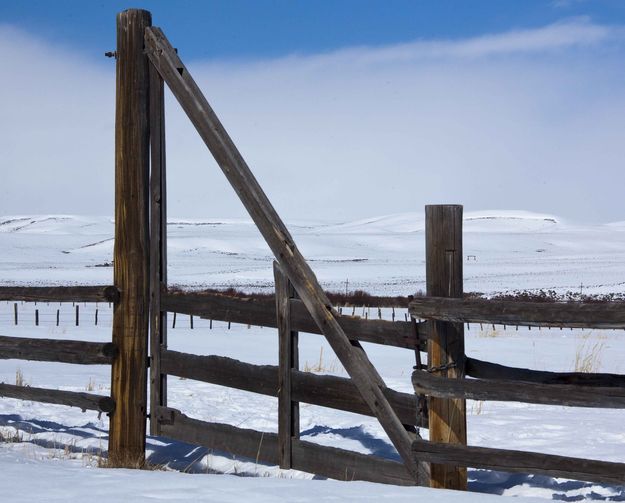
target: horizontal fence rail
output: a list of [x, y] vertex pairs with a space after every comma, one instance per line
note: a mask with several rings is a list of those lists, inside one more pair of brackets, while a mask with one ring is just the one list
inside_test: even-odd
[[[269, 365], [255, 365], [220, 356], [200, 356], [163, 349], [161, 353], [161, 371], [166, 374], [234, 388], [275, 397], [278, 397], [278, 367]], [[351, 379], [327, 375], [321, 375], [293, 370], [291, 374], [292, 380], [292, 400], [355, 413], [372, 416], [372, 412], [360, 395]], [[387, 388], [384, 393], [401, 421], [406, 424], [427, 427], [427, 418], [418, 413], [418, 397], [411, 393], [403, 393]]]
[[[263, 300], [235, 297], [212, 293], [184, 293], [164, 291], [161, 298], [161, 306], [164, 311], [193, 315], [221, 321], [277, 328], [274, 299]], [[402, 321], [370, 320], [342, 315], [336, 318], [347, 335], [355, 340], [411, 349], [419, 348], [425, 350], [427, 335], [427, 322], [416, 323], [416, 331], [411, 322]], [[294, 299], [290, 301], [291, 311], [291, 330], [321, 335], [321, 331], [309, 313], [301, 300]]]
[[560, 384], [590, 386], [601, 387], [621, 387], [625, 388], [625, 375], [602, 373], [562, 372], [541, 371], [528, 369], [510, 367], [499, 364], [483, 361], [472, 358], [466, 358], [465, 365], [465, 371], [467, 376], [484, 379], [489, 379], [511, 381], [520, 381], [547, 384]]
[[417, 439], [413, 444], [413, 453], [418, 460], [434, 463], [443, 463], [478, 468], [499, 470], [509, 472], [531, 473], [587, 481], [621, 485], [625, 483], [625, 464], [621, 463], [601, 461], [522, 451], [466, 446], [454, 444], [435, 443]]
[[[211, 423], [191, 418], [172, 408], [159, 407], [157, 412], [162, 434], [167, 437], [248, 458], [260, 462], [275, 465], [279, 464], [278, 443], [278, 434], [240, 428], [220, 423]], [[292, 468], [339, 480], [362, 480], [401, 485], [415, 485], [414, 480], [402, 463], [395, 461], [336, 448], [323, 446], [293, 438]]]
[[68, 286], [46, 287], [28, 287], [0, 286], [0, 301], [52, 302], [118, 302], [119, 298], [119, 292], [115, 286], [109, 285], [102, 286]]
[[105, 343], [70, 340], [40, 339], [16, 337], [0, 336], [0, 359], [15, 359], [80, 364], [111, 364], [117, 353], [117, 347], [112, 343]]
[[437, 377], [422, 371], [415, 371], [412, 377], [415, 392], [442, 398], [463, 398], [477, 400], [512, 401], [528, 403], [577, 407], [610, 408], [620, 409], [625, 408], [625, 387], [613, 387], [609, 388], [601, 387], [558, 384], [546, 384], [500, 380], [472, 379], [449, 379], [442, 377]]
[[95, 410], [100, 412], [111, 413], [115, 408], [115, 403], [112, 398], [105, 396], [80, 392], [74, 392], [59, 390], [22, 386], [0, 383], [0, 397], [14, 398], [18, 399], [78, 407], [83, 410]]
[[505, 325], [608, 329], [625, 328], [625, 302], [533, 302], [509, 300], [474, 299], [431, 297], [416, 297], [409, 305], [410, 315], [420, 318], [450, 322], [483, 323]]

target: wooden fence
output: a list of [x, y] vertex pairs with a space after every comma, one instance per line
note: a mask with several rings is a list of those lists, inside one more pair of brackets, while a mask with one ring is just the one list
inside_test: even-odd
[[511, 472], [520, 472], [615, 484], [625, 484], [625, 464], [528, 452], [467, 446], [466, 435], [465, 399], [511, 401], [539, 404], [582, 407], [625, 408], [625, 375], [608, 374], [562, 373], [513, 368], [467, 357], [464, 351], [464, 323], [483, 323], [513, 326], [540, 326], [567, 328], [625, 328], [625, 303], [535, 302], [508, 300], [462, 299], [462, 208], [458, 206], [430, 206], [426, 208], [427, 297], [416, 297], [408, 307], [412, 316], [430, 320], [429, 345], [430, 364], [427, 369], [414, 371], [412, 378], [415, 392], [429, 396], [430, 443], [417, 438], [413, 443], [414, 458], [432, 464], [432, 485], [460, 489], [466, 487], [466, 467], [486, 468]]
[[[114, 286], [101, 291], [84, 287], [4, 289], [4, 300], [40, 300], [91, 301], [105, 298], [114, 302], [112, 345], [61, 341], [31, 341], [5, 337], [0, 348], [5, 356], [85, 363], [106, 361], [112, 363], [111, 398], [90, 396], [3, 386], [3, 395], [71, 404], [110, 412], [109, 463], [114, 466], [141, 466], [145, 456], [146, 417], [150, 417], [152, 432], [266, 461], [338, 478], [375, 480], [410, 484], [425, 476], [424, 464], [414, 461], [410, 448], [417, 427], [426, 423], [423, 407], [414, 395], [388, 389], [361, 347], [360, 341], [388, 344], [412, 350], [419, 362], [419, 348], [424, 346], [423, 325], [409, 322], [365, 321], [341, 315], [332, 305], [255, 178], [161, 29], [151, 27], [151, 15], [148, 11], [131, 9], [117, 15], [116, 81]], [[177, 294], [167, 290], [166, 221], [166, 176], [164, 95], [165, 82], [181, 104], [276, 257], [277, 303], [270, 305], [238, 299]], [[279, 367], [253, 365], [217, 356], [201, 357], [167, 350], [166, 312], [171, 311], [278, 328], [280, 349]], [[167, 406], [167, 375], [178, 375], [279, 397], [280, 414], [277, 434], [250, 431], [189, 418]], [[299, 439], [298, 401], [302, 401], [375, 416], [399, 451], [402, 463], [304, 442]], [[313, 375], [298, 371], [297, 338], [298, 329], [324, 334], [351, 378]], [[147, 363], [150, 368], [150, 411], [147, 406]]]
[[[0, 395], [74, 405], [110, 413], [109, 460], [114, 466], [139, 466], [145, 458], [146, 417], [150, 418], [151, 433], [266, 462], [343, 480], [359, 479], [398, 484], [421, 484], [460, 489], [466, 488], [466, 466], [545, 474], [612, 483], [625, 483], [625, 464], [466, 446], [466, 398], [604, 407], [625, 407], [624, 376], [564, 374], [510, 368], [465, 357], [463, 322], [571, 326], [625, 327], [622, 306], [578, 306], [470, 301], [462, 299], [462, 206], [426, 206], [427, 298], [417, 298], [409, 305], [413, 320], [392, 322], [345, 316], [335, 309], [246, 163], [161, 29], [152, 27], [150, 12], [130, 9], [117, 15], [116, 185], [115, 214], [114, 287], [0, 288], [0, 300], [114, 301], [112, 343], [0, 338], [0, 356], [72, 363], [112, 363], [111, 397], [1, 385]], [[170, 291], [167, 286], [166, 181], [164, 83], [182, 106], [274, 254], [275, 303], [213, 294], [203, 295]], [[279, 366], [255, 365], [215, 355], [199, 356], [167, 349], [167, 312], [182, 313], [217, 320], [278, 328]], [[167, 375], [177, 376], [278, 397], [278, 433], [262, 432], [191, 418], [167, 405]], [[310, 443], [299, 439], [299, 402], [304, 402], [376, 417], [399, 454], [401, 462]], [[416, 369], [412, 378], [416, 394], [399, 392], [388, 388], [359, 343], [387, 344], [414, 352]], [[300, 372], [298, 350], [299, 331], [324, 335], [350, 378]], [[415, 427], [429, 427], [430, 441], [421, 440]], [[428, 348], [427, 367], [421, 364], [421, 350]]]
[[[314, 273], [297, 248], [291, 235], [254, 177], [250, 169], [175, 50], [159, 28], [147, 27], [149, 14], [144, 11], [126, 11], [118, 21], [125, 23], [125, 16], [143, 16], [144, 21], [127, 24], [124, 30], [138, 30], [145, 35], [145, 51], [141, 53], [149, 63], [149, 119], [152, 167], [151, 181], [150, 288], [151, 293], [150, 412], [152, 432], [272, 463], [277, 462], [284, 468], [297, 468], [332, 477], [404, 483], [427, 482], [426, 465], [415, 460], [411, 451], [412, 441], [416, 438], [415, 425], [422, 425], [424, 420], [414, 397], [389, 390], [360, 345], [360, 340], [403, 346], [415, 351], [421, 343], [418, 325], [407, 322], [396, 324], [379, 320], [363, 322], [340, 315], [320, 286]], [[275, 256], [276, 303], [273, 307], [252, 301], [174, 293], [167, 290], [166, 229], [166, 189], [163, 90], [165, 83], [186, 113]], [[279, 328], [279, 367], [257, 366], [215, 356], [202, 357], [168, 351], [165, 316], [170, 311]], [[187, 377], [277, 396], [279, 403], [278, 434], [248, 430], [191, 419], [167, 406], [167, 374], [183, 374]], [[377, 418], [401, 457], [401, 463], [303, 442], [299, 438], [298, 402], [302, 399], [327, 406], [369, 414]], [[350, 378], [307, 375], [298, 370], [297, 330], [305, 330], [324, 335]], [[136, 93], [141, 94], [147, 88], [141, 87]]]
[[[399, 484], [415, 484], [414, 479], [400, 462], [319, 445], [299, 439], [299, 402], [371, 416], [375, 415], [360, 395], [352, 379], [300, 371], [298, 363], [298, 332], [321, 334], [320, 330], [295, 294], [286, 277], [275, 263], [276, 296], [274, 304], [267, 301], [212, 294], [173, 292], [164, 289], [161, 293], [161, 308], [163, 312], [178, 312], [228, 322], [278, 328], [279, 365], [256, 365], [217, 355], [201, 356], [169, 350], [162, 343], [159, 351], [152, 351], [153, 370], [159, 368], [160, 376], [152, 382], [161, 382], [169, 375], [225, 386], [278, 398], [278, 433], [268, 433], [192, 419], [182, 412], [166, 406], [166, 394], [154, 401], [151, 411], [153, 433], [271, 464], [278, 464], [283, 468], [293, 468], [343, 480], [363, 480]], [[419, 361], [416, 352], [426, 347], [425, 323], [363, 319], [349, 316], [338, 316], [338, 321], [353, 342], [364, 341], [407, 349], [415, 352], [415, 362]], [[427, 427], [427, 414], [416, 395], [385, 388], [385, 396], [407, 429], [414, 432], [416, 427]]]
[[[89, 365], [90, 364], [111, 364], [118, 355], [118, 348], [113, 342], [89, 342], [74, 340], [61, 340], [0, 336], [0, 359], [16, 359]], [[42, 302], [117, 302], [119, 298], [119, 291], [113, 286], [97, 286], [93, 287], [0, 287], [0, 300]], [[111, 397], [79, 392], [73, 392], [0, 383], [0, 396], [79, 407], [84, 410], [94, 410], [107, 413], [113, 413], [115, 409], [115, 400]]]

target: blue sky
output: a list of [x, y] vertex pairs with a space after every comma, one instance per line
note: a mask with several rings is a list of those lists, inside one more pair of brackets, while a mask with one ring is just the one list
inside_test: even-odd
[[[625, 221], [622, 188], [625, 184], [625, 1], [531, 0], [404, 2], [338, 1], [232, 1], [224, 2], [134, 2], [153, 12], [154, 23], [162, 27], [215, 109], [274, 205], [287, 221], [315, 218], [336, 222], [396, 213], [422, 211], [425, 204], [465, 204], [465, 210], [527, 210], [585, 222]], [[113, 214], [115, 63], [102, 55], [115, 47], [115, 14], [128, 4], [92, 1], [0, 2], [0, 65], [7, 70], [0, 81], [0, 215], [61, 213], [103, 215]], [[174, 99], [167, 94], [168, 211], [172, 217], [245, 217], [243, 208]]]
[[261, 58], [282, 56], [293, 53], [310, 54], [358, 45], [375, 46], [432, 38], [458, 39], [513, 29], [534, 28], [558, 21], [564, 17], [588, 16], [593, 22], [604, 24], [622, 23], [625, 19], [625, 2], [618, 0], [324, 0], [235, 0], [207, 1], [191, 0], [165, 1], [30, 0], [19, 1], [1, 0], [0, 5], [0, 22], [11, 24], [50, 39], [97, 56], [115, 45], [114, 17], [116, 13], [130, 6], [150, 10], [153, 14], [154, 24], [160, 26], [185, 49], [188, 58]]

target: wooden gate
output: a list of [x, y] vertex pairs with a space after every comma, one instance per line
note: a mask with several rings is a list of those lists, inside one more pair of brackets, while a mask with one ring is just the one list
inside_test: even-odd
[[[151, 163], [150, 182], [150, 253], [143, 266], [149, 265], [151, 345], [150, 358], [151, 402], [150, 415], [154, 432], [264, 460], [315, 472], [324, 471], [328, 449], [298, 440], [296, 392], [303, 386], [294, 386], [294, 380], [301, 377], [296, 369], [297, 358], [291, 305], [297, 302], [301, 312], [315, 324], [309, 328], [324, 335], [350, 377], [347, 386], [356, 390], [361, 399], [355, 401], [360, 409], [376, 417], [400, 455], [403, 464], [380, 460], [375, 465], [369, 462], [370, 458], [335, 450], [336, 467], [342, 466], [345, 474], [345, 459], [355, 460], [352, 477], [428, 483], [427, 465], [416, 460], [412, 453], [412, 444], [416, 437], [414, 425], [420, 423], [416, 415], [402, 420], [391, 402], [396, 395], [388, 388], [366, 355], [355, 334], [348, 335], [338, 313], [320, 286], [315, 275], [299, 251], [292, 237], [254, 177], [251, 171], [175, 50], [160, 29], [151, 26], [151, 13], [141, 10], [129, 10], [118, 14], [117, 89], [118, 111], [129, 121], [122, 135], [127, 142], [116, 151], [120, 158], [142, 164], [146, 153], [145, 139], [149, 138]], [[192, 357], [168, 352], [164, 319], [168, 303], [176, 299], [167, 291], [166, 263], [165, 123], [163, 101], [164, 83], [169, 88], [195, 127], [272, 251], [276, 260], [277, 324], [282, 334], [280, 340], [281, 363], [273, 393], [279, 392], [280, 406], [279, 432], [277, 437], [264, 433], [197, 421], [167, 407], [166, 374], [191, 364]], [[255, 379], [260, 370], [221, 359], [222, 378], [237, 368]], [[194, 369], [215, 369], [215, 360], [204, 360], [196, 356]], [[140, 193], [144, 190], [140, 183], [133, 189]], [[148, 120], [143, 120], [143, 110], [148, 110]], [[137, 107], [131, 110], [126, 101]]]

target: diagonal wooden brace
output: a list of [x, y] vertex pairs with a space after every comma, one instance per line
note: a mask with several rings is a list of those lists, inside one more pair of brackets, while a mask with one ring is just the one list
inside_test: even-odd
[[145, 45], [148, 58], [165, 81], [193, 124], [242, 202], [285, 273], [361, 394], [379, 421], [399, 453], [407, 468], [417, 481], [423, 480], [425, 466], [417, 461], [411, 451], [412, 439], [393, 410], [383, 392], [386, 386], [362, 349], [357, 345], [352, 344], [337, 321], [336, 312], [319, 284], [315, 275], [295, 245], [293, 239], [255, 178], [250, 169], [190, 74], [161, 30], [155, 26], [145, 30]]

